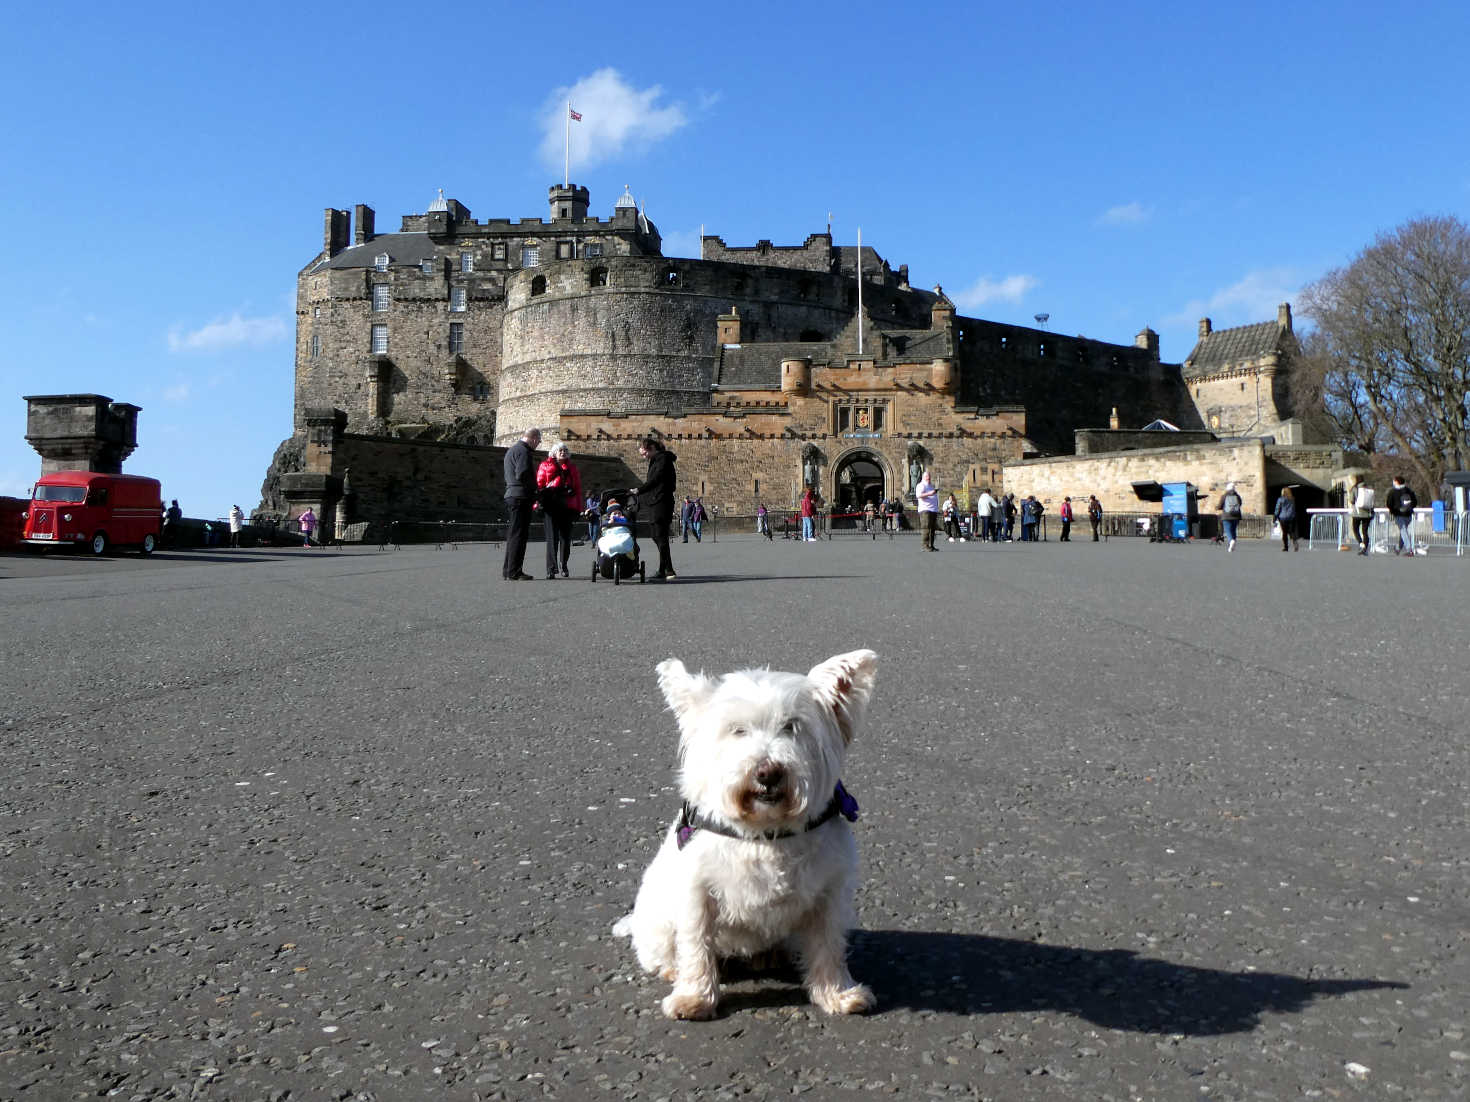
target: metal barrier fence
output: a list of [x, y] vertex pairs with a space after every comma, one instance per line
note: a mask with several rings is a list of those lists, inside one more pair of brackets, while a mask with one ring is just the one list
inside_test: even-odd
[[[1432, 508], [1416, 509], [1409, 531], [1417, 555], [1444, 554], [1464, 555], [1470, 548], [1470, 514], [1445, 514], [1443, 530], [1435, 531]], [[1344, 509], [1310, 509], [1309, 549], [1357, 549], [1352, 532], [1352, 520]], [[1369, 528], [1370, 552], [1386, 554], [1400, 550], [1402, 546], [1398, 522], [1384, 509], [1376, 509]]]

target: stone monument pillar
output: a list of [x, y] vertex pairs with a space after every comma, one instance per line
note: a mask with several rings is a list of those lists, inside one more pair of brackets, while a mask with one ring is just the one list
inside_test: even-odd
[[25, 396], [28, 407], [26, 440], [42, 457], [41, 474], [64, 470], [84, 470], [116, 474], [121, 473], [123, 463], [136, 448], [136, 423], [140, 406], [114, 402], [108, 397], [96, 394]]

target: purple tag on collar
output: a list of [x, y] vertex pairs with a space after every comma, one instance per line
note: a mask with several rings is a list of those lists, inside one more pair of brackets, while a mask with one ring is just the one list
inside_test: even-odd
[[836, 786], [834, 794], [837, 800], [840, 814], [850, 822], [856, 822], [859, 816], [859, 809], [857, 801], [848, 793], [843, 784], [839, 781]]
[[685, 825], [679, 828], [676, 833], [677, 847], [680, 851], [690, 840], [694, 831], [694, 827]]

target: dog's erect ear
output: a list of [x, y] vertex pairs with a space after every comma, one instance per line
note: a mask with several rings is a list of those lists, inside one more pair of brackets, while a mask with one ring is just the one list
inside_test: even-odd
[[689, 714], [707, 698], [715, 682], [701, 674], [691, 675], [680, 660], [671, 658], [658, 664], [656, 668], [660, 687], [670, 708], [679, 720], [682, 729]]
[[817, 698], [832, 709], [845, 742], [850, 742], [861, 722], [875, 683], [877, 656], [872, 650], [858, 650], [833, 657], [813, 668], [807, 676], [813, 685]]

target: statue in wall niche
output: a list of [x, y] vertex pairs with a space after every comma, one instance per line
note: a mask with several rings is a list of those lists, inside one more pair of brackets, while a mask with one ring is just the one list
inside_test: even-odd
[[807, 444], [803, 449], [802, 455], [803, 471], [803, 481], [805, 485], [817, 487], [819, 478], [819, 463], [820, 453], [815, 445]]

